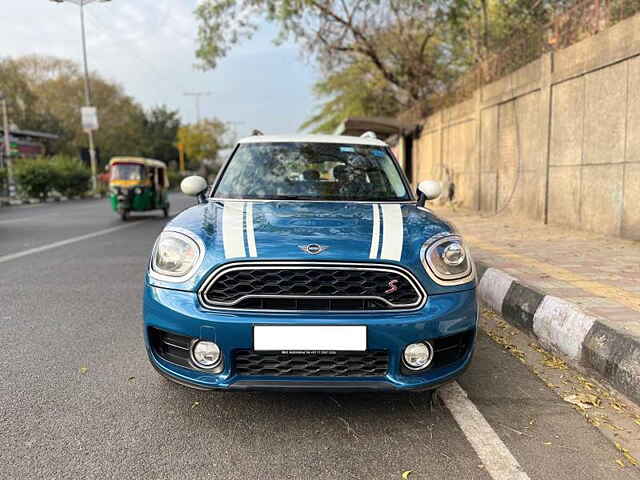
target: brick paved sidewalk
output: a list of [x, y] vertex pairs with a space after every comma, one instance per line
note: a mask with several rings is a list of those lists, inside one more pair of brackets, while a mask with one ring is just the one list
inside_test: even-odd
[[475, 260], [480, 260], [491, 266], [505, 271], [520, 281], [544, 293], [558, 297], [578, 305], [586, 312], [602, 318], [613, 328], [640, 339], [640, 242], [611, 238], [596, 234], [543, 225], [505, 215], [485, 216], [477, 212], [441, 207], [434, 209], [437, 214], [453, 222], [462, 234], [470, 248]]

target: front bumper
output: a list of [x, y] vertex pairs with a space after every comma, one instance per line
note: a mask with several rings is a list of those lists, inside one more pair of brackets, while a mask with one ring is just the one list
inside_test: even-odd
[[[424, 307], [416, 312], [390, 313], [325, 314], [310, 312], [291, 314], [275, 314], [205, 311], [200, 308], [196, 293], [146, 286], [144, 298], [144, 326], [145, 340], [150, 361], [159, 373], [183, 385], [201, 389], [256, 390], [373, 391], [429, 390], [454, 379], [465, 371], [470, 363], [474, 348], [478, 313], [474, 289], [460, 292], [430, 296]], [[263, 375], [241, 375], [236, 372], [234, 361], [236, 352], [253, 349], [253, 329], [254, 325], [367, 325], [367, 350], [388, 352], [388, 367], [386, 375], [375, 377], [298, 377]], [[218, 373], [212, 373], [190, 366], [186, 366], [170, 361], [157, 350], [149, 337], [152, 328], [182, 336], [217, 342], [223, 354], [223, 370]], [[465, 348], [452, 362], [436, 365], [436, 358], [433, 366], [419, 373], [410, 373], [402, 365], [402, 353], [407, 344], [425, 340], [435, 340], [463, 336], [470, 339]]]

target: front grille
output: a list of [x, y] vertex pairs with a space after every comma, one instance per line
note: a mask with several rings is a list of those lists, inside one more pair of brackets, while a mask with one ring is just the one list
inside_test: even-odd
[[235, 367], [237, 375], [250, 376], [275, 376], [298, 377], [380, 377], [386, 375], [388, 368], [388, 355], [386, 351], [353, 352], [330, 354], [284, 354], [277, 352], [258, 352], [246, 350], [236, 351], [235, 360]]
[[414, 277], [403, 269], [388, 265], [301, 263], [291, 262], [284, 264], [248, 263], [226, 266], [213, 273], [200, 292], [200, 298], [203, 305], [209, 308], [226, 308], [256, 310], [298, 311], [352, 311], [395, 310], [417, 308], [424, 300], [425, 296]]
[[186, 336], [179, 335], [150, 327], [148, 332], [150, 343], [155, 353], [163, 359], [178, 365], [189, 368], [193, 368], [190, 362], [190, 346], [191, 338]]

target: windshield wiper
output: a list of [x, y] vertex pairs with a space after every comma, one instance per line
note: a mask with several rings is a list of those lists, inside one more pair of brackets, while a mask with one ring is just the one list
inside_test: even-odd
[[317, 198], [309, 196], [293, 195], [279, 195], [274, 197], [273, 196], [273, 200], [314, 200]]

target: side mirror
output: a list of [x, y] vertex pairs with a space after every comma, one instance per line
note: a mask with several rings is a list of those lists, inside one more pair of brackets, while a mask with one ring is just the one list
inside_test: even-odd
[[440, 182], [433, 180], [426, 180], [419, 183], [418, 188], [418, 199], [417, 206], [424, 206], [427, 200], [432, 200], [436, 199], [441, 195], [442, 189]]
[[206, 201], [204, 194], [205, 191], [208, 187], [208, 183], [203, 177], [199, 176], [190, 176], [185, 178], [181, 182], [180, 187], [182, 192], [186, 195], [191, 196], [195, 196], [199, 197], [199, 201], [202, 203]]

